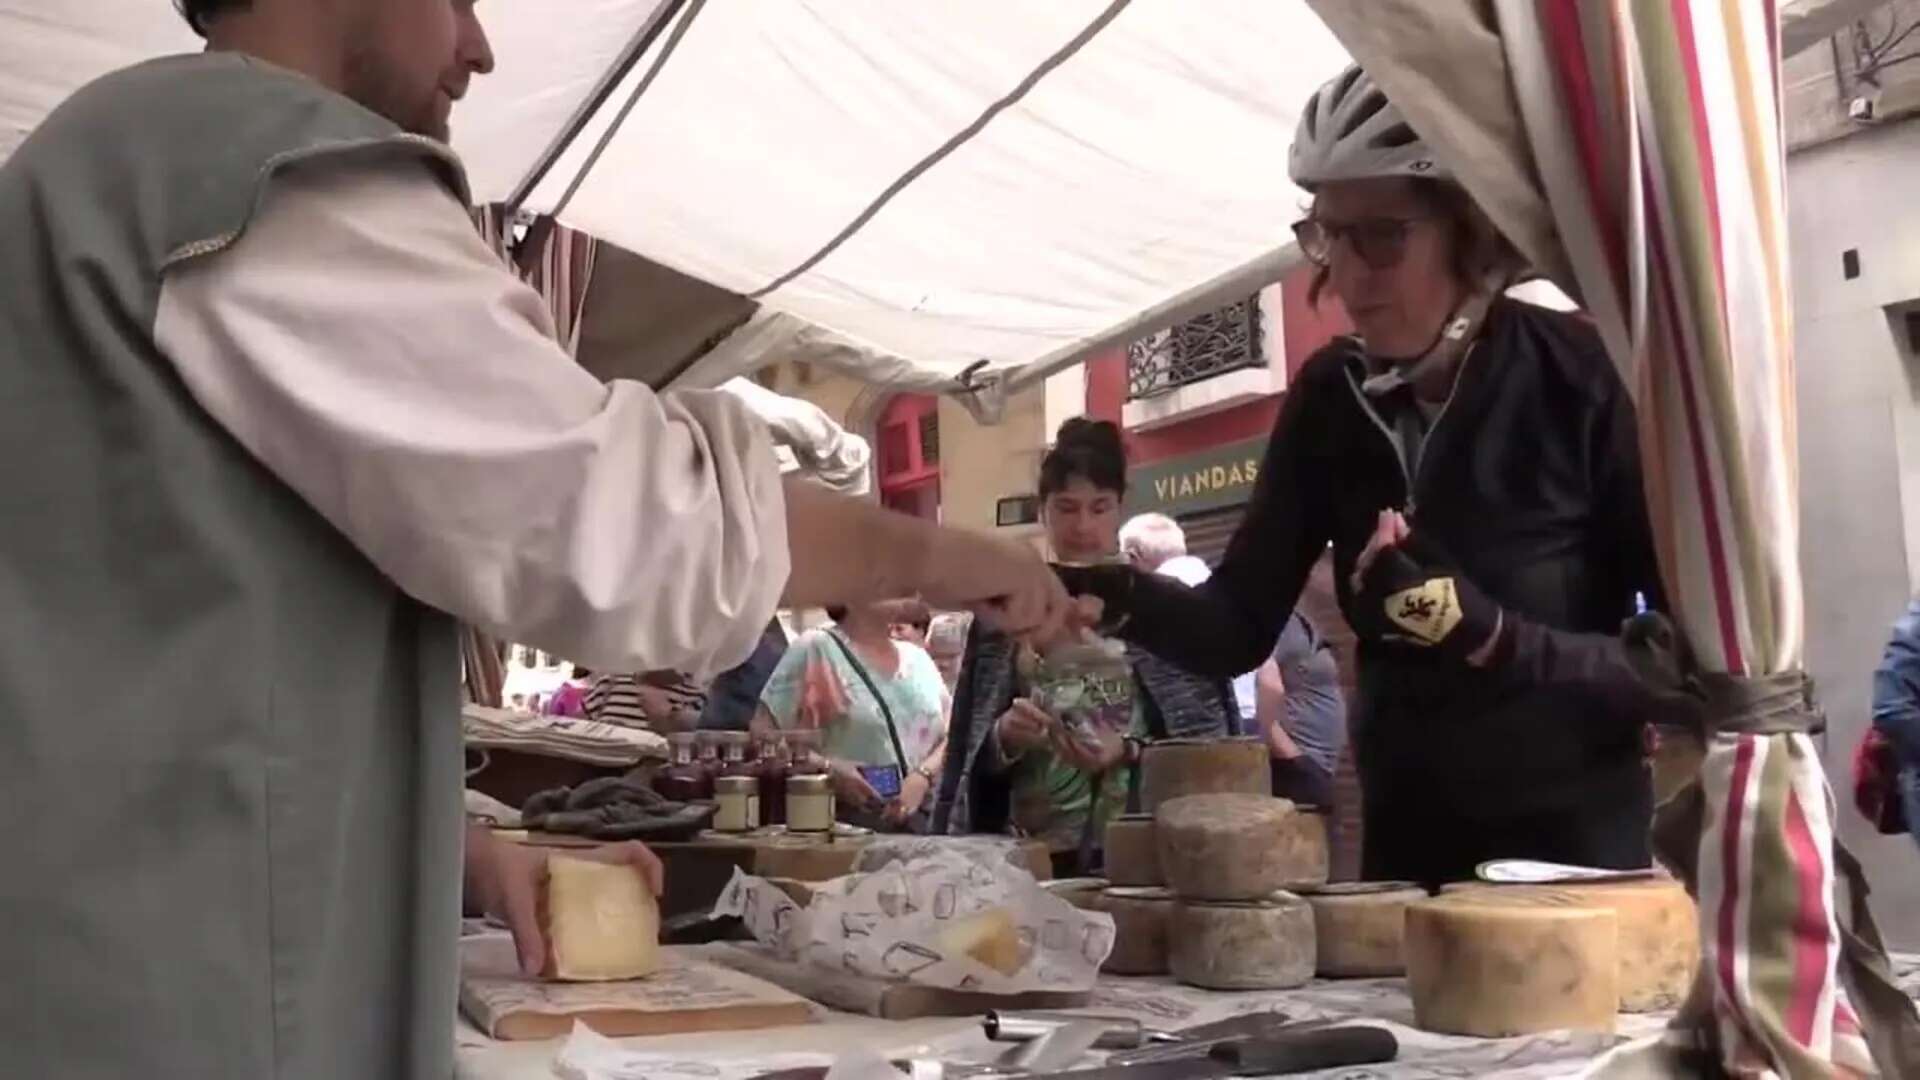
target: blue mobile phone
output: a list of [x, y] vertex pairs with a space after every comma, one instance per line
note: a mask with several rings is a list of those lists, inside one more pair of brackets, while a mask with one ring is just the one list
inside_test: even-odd
[[858, 772], [882, 799], [893, 799], [901, 793], [903, 779], [901, 771], [897, 766], [887, 765], [861, 765]]

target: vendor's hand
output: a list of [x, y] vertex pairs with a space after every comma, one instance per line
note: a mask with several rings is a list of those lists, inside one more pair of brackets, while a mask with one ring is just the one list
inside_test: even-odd
[[[482, 831], [471, 832], [466, 853], [467, 878], [483, 911], [509, 926], [523, 974], [537, 975], [544, 966], [547, 948], [538, 920], [538, 899], [546, 883], [549, 850], [499, 840]], [[584, 849], [567, 849], [562, 853], [568, 857], [633, 866], [657, 897], [664, 891], [664, 869], [659, 859], [642, 843], [632, 841]]]
[[1019, 753], [1038, 748], [1047, 743], [1051, 732], [1056, 725], [1053, 717], [1027, 699], [1017, 697], [1011, 705], [996, 721], [996, 736], [1004, 752]]
[[832, 760], [829, 764], [829, 778], [839, 802], [853, 809], [870, 812], [880, 808], [884, 801], [862, 774], [857, 763], [841, 760]]
[[1103, 774], [1122, 764], [1126, 755], [1126, 743], [1123, 733], [1094, 723], [1090, 739], [1077, 735], [1063, 725], [1055, 725], [1051, 735], [1052, 749], [1058, 759], [1073, 768], [1096, 774]]
[[889, 802], [884, 812], [884, 818], [890, 824], [896, 826], [902, 825], [921, 809], [931, 791], [932, 781], [924, 774], [917, 771], [909, 774], [903, 781], [899, 796]]
[[1034, 550], [1022, 543], [956, 530], [946, 530], [931, 555], [933, 583], [923, 593], [934, 606], [968, 608], [991, 627], [1017, 638], [1051, 639], [1070, 627], [1077, 611], [1063, 585]]
[[1354, 630], [1367, 639], [1421, 648], [1483, 667], [1491, 659], [1505, 623], [1501, 608], [1458, 571], [1445, 553], [1415, 534], [1379, 550], [1364, 574], [1354, 600]]

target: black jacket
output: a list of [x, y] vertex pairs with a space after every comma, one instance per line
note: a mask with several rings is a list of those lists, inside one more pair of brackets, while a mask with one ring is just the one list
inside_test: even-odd
[[1376, 410], [1363, 402], [1364, 363], [1353, 341], [1336, 341], [1307, 362], [1282, 405], [1246, 517], [1210, 582], [1193, 590], [1151, 575], [1137, 575], [1120, 605], [1131, 612], [1124, 636], [1197, 672], [1228, 675], [1251, 669], [1267, 657], [1317, 558], [1332, 543], [1340, 603], [1352, 614], [1351, 573], [1383, 509], [1412, 507], [1413, 528], [1451, 554], [1465, 576], [1506, 609], [1514, 648], [1497, 670], [1476, 669], [1404, 647], [1361, 642], [1353, 740], [1370, 807], [1463, 820], [1558, 814], [1641, 796], [1646, 783], [1640, 701], [1616, 636], [1640, 592], [1657, 606], [1661, 595], [1647, 521], [1632, 404], [1595, 331], [1582, 318], [1501, 300], [1462, 366], [1451, 401], [1432, 424], [1412, 482]]

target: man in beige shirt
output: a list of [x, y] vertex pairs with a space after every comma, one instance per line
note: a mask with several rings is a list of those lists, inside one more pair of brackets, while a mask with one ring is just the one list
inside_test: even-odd
[[[18, 975], [0, 1001], [6, 1059], [18, 1076], [433, 1077], [449, 1074], [461, 847], [455, 617], [605, 671], [670, 666], [704, 679], [745, 659], [776, 609], [919, 593], [1019, 633], [1048, 633], [1069, 620], [1071, 603], [1047, 567], [1024, 547], [934, 526], [781, 479], [765, 426], [729, 397], [599, 382], [556, 345], [544, 303], [497, 262], [469, 224], [461, 166], [444, 144], [453, 104], [493, 60], [471, 0], [181, 0], [211, 50], [117, 72], [73, 95], [0, 168], [0, 450], [38, 460], [0, 485], [0, 517], [35, 526], [0, 532], [0, 786], [50, 824], [6, 847], [0, 891]], [[542, 953], [532, 907], [544, 859], [475, 839], [464, 858], [468, 890], [512, 922], [527, 967]], [[69, 687], [90, 677], [99, 691], [76, 709]], [[655, 870], [640, 848], [614, 854]]]

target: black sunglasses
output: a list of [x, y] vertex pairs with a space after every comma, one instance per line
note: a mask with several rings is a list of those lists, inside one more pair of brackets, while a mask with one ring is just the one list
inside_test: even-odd
[[1430, 219], [1423, 217], [1398, 218], [1386, 217], [1366, 218], [1346, 223], [1334, 223], [1311, 217], [1294, 224], [1293, 231], [1302, 252], [1311, 262], [1324, 268], [1330, 264], [1335, 244], [1344, 240], [1355, 254], [1369, 267], [1376, 270], [1387, 270], [1398, 264], [1404, 256], [1408, 234], [1413, 224]]

